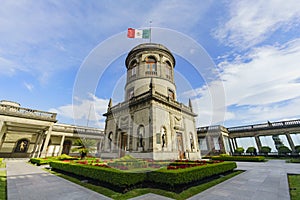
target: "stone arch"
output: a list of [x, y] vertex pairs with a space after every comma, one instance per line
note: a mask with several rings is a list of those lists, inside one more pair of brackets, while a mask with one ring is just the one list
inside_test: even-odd
[[70, 140], [65, 140], [63, 144], [63, 147], [62, 154], [67, 154], [68, 155], [70, 151], [72, 145], [72, 141]]
[[30, 143], [29, 139], [25, 138], [21, 138], [23, 139], [19, 139], [16, 143], [16, 145], [14, 151], [16, 153], [26, 153], [28, 149]]

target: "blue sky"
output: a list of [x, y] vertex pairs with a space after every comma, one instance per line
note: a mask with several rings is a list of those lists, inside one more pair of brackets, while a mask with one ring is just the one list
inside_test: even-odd
[[[237, 126], [245, 124], [300, 118], [300, 68], [298, 59], [300, 58], [300, 5], [297, 0], [251, 1], [190, 1], [186, 0], [150, 1], [127, 0], [123, 1], [75, 1], [18, 1], [2, 0], [0, 10], [0, 99], [19, 102], [23, 107], [56, 112], [60, 123], [78, 123], [86, 126], [88, 117], [90, 126], [103, 127], [104, 119], [102, 115], [106, 110], [108, 100], [112, 95], [114, 103], [122, 101], [122, 92], [126, 70], [124, 64], [125, 53], [114, 58], [101, 76], [96, 90], [86, 92], [86, 96], [76, 97], [76, 82], [90, 55], [110, 38], [121, 37], [133, 46], [146, 41], [126, 39], [126, 31], [128, 27], [137, 28], [148, 27], [151, 19], [154, 32], [160, 28], [175, 31], [188, 37], [200, 45], [215, 64], [211, 69], [217, 74], [210, 80], [203, 74], [197, 75], [189, 59], [176, 54], [177, 66], [175, 66], [179, 101], [186, 103], [188, 98], [193, 99], [194, 109], [198, 114], [197, 127], [213, 124], [222, 124], [226, 126]], [[169, 35], [162, 36], [157, 34], [157, 42], [162, 40]], [[123, 43], [114, 42], [111, 51]], [[217, 98], [221, 88], [224, 96]], [[171, 42], [168, 47], [173, 51]], [[99, 62], [104, 58], [99, 57]]]

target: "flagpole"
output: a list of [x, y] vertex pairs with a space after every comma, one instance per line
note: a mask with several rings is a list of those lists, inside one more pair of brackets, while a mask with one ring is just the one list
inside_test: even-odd
[[149, 24], [150, 22], [150, 38], [149, 36], [150, 40], [150, 44], [151, 42], [151, 28], [152, 20], [150, 20]]

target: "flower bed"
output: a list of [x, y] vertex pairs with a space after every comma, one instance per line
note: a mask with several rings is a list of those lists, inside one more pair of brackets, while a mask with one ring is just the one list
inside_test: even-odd
[[48, 164], [53, 161], [63, 160], [67, 161], [68, 159], [68, 161], [73, 160], [77, 160], [78, 158], [66, 155], [67, 154], [63, 154], [60, 156], [54, 157], [38, 158], [32, 158], [28, 161], [31, 162], [33, 164], [35, 164], [39, 166], [39, 165], [43, 165]]
[[[119, 170], [111, 168], [107, 165], [103, 164], [81, 164], [73, 162], [69, 163], [55, 161], [50, 163], [50, 165], [54, 170], [58, 170], [70, 173], [92, 179], [100, 183], [105, 186], [117, 191], [125, 192], [129, 190], [134, 187], [157, 187], [174, 191], [178, 190], [178, 188], [182, 188], [183, 185], [187, 185], [217, 175], [231, 171], [236, 168], [236, 164], [233, 162], [222, 162], [211, 164], [201, 162], [197, 163], [193, 162], [184, 162], [190, 164], [184, 164], [191, 166], [184, 168], [179, 168], [170, 170], [165, 167], [156, 171], [153, 171], [145, 173], [133, 173]], [[195, 164], [200, 164], [197, 166], [193, 165]], [[174, 163], [180, 163], [179, 161]], [[180, 164], [175, 166], [181, 166]]]

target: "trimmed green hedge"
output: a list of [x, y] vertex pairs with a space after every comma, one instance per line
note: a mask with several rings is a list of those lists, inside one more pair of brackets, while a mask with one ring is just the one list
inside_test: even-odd
[[162, 169], [148, 173], [147, 179], [152, 182], [161, 184], [165, 184], [170, 186], [173, 187], [177, 185], [187, 184], [193, 182], [201, 180], [215, 175], [224, 173], [232, 170], [236, 168], [236, 163], [232, 162], [224, 162], [220, 163], [189, 168], [173, 170]]
[[82, 165], [74, 163], [69, 163], [57, 161], [54, 161], [49, 164], [55, 170], [59, 170], [81, 176], [95, 180], [101, 183], [107, 183], [109, 187], [119, 191], [126, 191], [133, 187], [140, 184], [149, 187], [149, 182], [151, 187], [156, 185], [158, 186], [160, 185], [171, 190], [179, 186], [195, 182], [220, 174], [231, 171], [236, 168], [236, 163], [232, 162], [224, 162], [189, 168], [184, 169], [168, 170], [165, 168], [156, 171], [152, 171], [147, 173], [134, 173], [122, 171], [116, 169], [110, 168], [104, 168], [95, 166], [87, 165]]
[[146, 173], [129, 173], [111, 168], [104, 168], [95, 166], [70, 163], [66, 163], [58, 161], [54, 161], [50, 163], [50, 165], [53, 169], [61, 170], [67, 172], [77, 175], [82, 176], [103, 182], [116, 186], [120, 188], [127, 188], [131, 186], [135, 185], [144, 181], [146, 177]]
[[266, 159], [265, 158], [264, 156], [230, 156], [226, 155], [228, 156], [212, 156], [211, 159], [214, 160], [232, 161], [240, 161], [257, 162], [262, 162]]
[[31, 158], [30, 161], [32, 164], [41, 165], [48, 164], [53, 161], [64, 160], [78, 160], [78, 158], [67, 155], [66, 154], [62, 154], [62, 155], [54, 157], [38, 158]]

